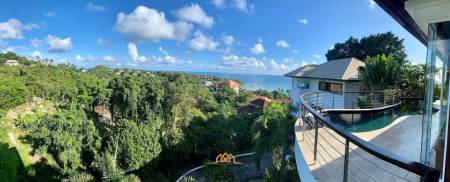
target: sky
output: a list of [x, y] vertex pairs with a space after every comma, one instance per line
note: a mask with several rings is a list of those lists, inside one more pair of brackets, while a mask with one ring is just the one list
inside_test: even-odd
[[104, 65], [115, 68], [207, 72], [223, 72], [253, 74], [271, 74], [280, 75], [307, 64], [319, 64], [326, 61], [325, 54], [336, 42], [343, 42], [351, 36], [358, 38], [372, 34], [390, 31], [404, 40], [408, 59], [417, 63], [424, 63], [426, 52], [425, 47], [371, 0], [347, 0], [343, 1], [329, 0], [214, 0], [127, 0], [79, 1], [35, 0], [16, 0], [5, 3], [9, 5], [0, 7], [0, 52], [12, 51], [32, 59], [45, 58], [53, 59], [55, 64], [64, 63], [74, 64], [80, 67], [88, 68], [98, 65]]

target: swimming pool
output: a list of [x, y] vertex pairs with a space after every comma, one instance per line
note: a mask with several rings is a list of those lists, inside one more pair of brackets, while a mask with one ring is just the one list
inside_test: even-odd
[[331, 121], [337, 124], [347, 131], [352, 132], [366, 132], [375, 130], [383, 128], [390, 124], [399, 117], [409, 115], [419, 115], [422, 113], [420, 108], [422, 107], [421, 102], [416, 101], [412, 102], [407, 102], [403, 103], [400, 107], [393, 108], [385, 111], [363, 114], [331, 114], [327, 115]]

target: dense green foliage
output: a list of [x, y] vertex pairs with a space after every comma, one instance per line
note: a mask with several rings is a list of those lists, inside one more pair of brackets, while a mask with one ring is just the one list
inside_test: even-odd
[[[264, 153], [272, 153], [272, 159], [273, 167], [268, 176], [269, 181], [286, 181], [286, 173], [288, 162], [285, 158], [291, 152], [290, 149], [293, 143], [292, 139], [294, 134], [293, 128], [295, 120], [290, 114], [291, 108], [283, 106], [274, 102], [268, 108], [266, 112], [259, 117], [253, 126], [252, 130], [254, 134], [255, 148], [254, 146], [255, 156], [255, 161], [258, 167], [261, 158]], [[292, 178], [296, 176], [288, 176]], [[292, 181], [289, 178], [288, 181]]]
[[[148, 72], [128, 70], [115, 70], [100, 66], [83, 73], [71, 65], [48, 65], [43, 62], [31, 62], [12, 53], [0, 54], [0, 60], [5, 60], [8, 56], [18, 59], [22, 66], [0, 66], [0, 104], [0, 117], [8, 110], [37, 97], [53, 102], [56, 108], [56, 114], [38, 113], [21, 116], [14, 124], [25, 134], [19, 140], [31, 145], [35, 154], [48, 153], [52, 155], [59, 167], [54, 173], [56, 179], [63, 179], [67, 181], [89, 181], [93, 180], [118, 181], [140, 180], [145, 181], [172, 181], [192, 166], [201, 164], [207, 159], [214, 159], [216, 155], [225, 151], [233, 153], [249, 152], [253, 146], [251, 127], [260, 113], [245, 114], [241, 115], [236, 112], [236, 107], [247, 104], [254, 94], [244, 90], [238, 94], [230, 89], [217, 90], [203, 85], [203, 78], [177, 73]], [[20, 156], [0, 162], [0, 174], [8, 174], [3, 181], [13, 181], [25, 173], [20, 172], [20, 165], [14, 161], [20, 162]], [[7, 137], [2, 134], [0, 156], [9, 149]], [[105, 113], [110, 113], [111, 118], [105, 117]]]
[[365, 61], [365, 66], [358, 68], [363, 82], [366, 87], [371, 90], [383, 90], [395, 86], [400, 77], [401, 71], [400, 63], [391, 56], [387, 56], [383, 55], [379, 55], [374, 57], [368, 57]]
[[351, 37], [343, 43], [336, 43], [333, 48], [329, 50], [326, 54], [327, 60], [332, 60], [337, 59], [354, 57], [364, 61], [368, 57], [373, 57], [384, 54], [387, 55], [392, 55], [397, 62], [398, 60], [400, 64], [406, 62], [406, 55], [405, 48], [403, 44], [403, 40], [396, 36], [391, 32], [385, 32], [387, 33], [382, 33], [371, 35], [364, 37], [359, 40], [357, 38]]

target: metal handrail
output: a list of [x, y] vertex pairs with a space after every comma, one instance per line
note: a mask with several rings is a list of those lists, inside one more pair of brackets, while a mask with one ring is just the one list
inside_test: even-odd
[[[366, 141], [354, 135], [349, 132], [344, 130], [340, 127], [327, 118], [325, 118], [322, 114], [318, 112], [314, 109], [305, 101], [305, 97], [314, 94], [318, 94], [321, 92], [312, 92], [301, 95], [300, 100], [301, 106], [310, 112], [314, 117], [316, 121], [319, 120], [324, 124], [342, 137], [346, 139], [346, 143], [350, 142], [367, 152], [375, 156], [380, 159], [392, 164], [396, 166], [411, 172], [422, 177], [423, 181], [430, 182], [435, 182], [439, 180], [440, 172], [436, 169], [428, 166], [419, 162], [413, 161], [408, 160], [399, 155], [392, 152], [384, 149]], [[363, 93], [362, 91], [358, 93]], [[346, 176], [343, 177], [346, 178]]]

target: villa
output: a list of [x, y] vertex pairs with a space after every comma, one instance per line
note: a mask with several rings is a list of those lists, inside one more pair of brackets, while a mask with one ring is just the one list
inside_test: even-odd
[[237, 93], [239, 93], [240, 88], [240, 84], [237, 82], [233, 80], [226, 80], [219, 82], [217, 85], [218, 88], [221, 88], [228, 87], [235, 91]]
[[19, 64], [20, 63], [16, 60], [6, 60], [5, 65], [10, 66], [18, 66]]
[[[360, 95], [356, 97], [367, 97], [367, 92], [360, 92], [359, 80], [356, 68], [364, 65], [361, 61], [352, 59], [330, 61], [320, 65], [307, 65], [285, 75], [292, 78], [291, 100], [298, 106], [300, 115], [295, 125], [295, 145], [294, 150], [298, 173], [301, 181], [425, 181], [436, 182], [450, 181], [450, 156], [448, 150], [450, 143], [448, 131], [449, 109], [449, 80], [448, 71], [450, 67], [448, 63], [450, 56], [450, 0], [373, 0], [411, 34], [427, 47], [426, 66], [426, 83], [424, 100], [416, 100], [412, 101], [424, 104], [415, 104], [420, 111], [414, 113], [402, 114], [399, 108], [405, 102], [411, 102], [410, 98], [397, 97], [389, 91], [379, 92], [383, 97], [377, 98], [381, 104], [362, 109], [347, 104], [346, 93], [352, 92]], [[338, 92], [342, 98], [340, 103], [329, 106], [335, 99], [330, 100], [330, 93], [335, 97]], [[341, 118], [352, 118], [350, 123], [342, 124]], [[368, 92], [370, 96], [376, 92]]]
[[356, 98], [351, 96], [350, 92], [357, 92], [361, 90], [360, 82], [361, 80], [359, 76], [358, 68], [365, 65], [361, 60], [354, 58], [347, 58], [345, 59], [331, 60], [319, 65], [306, 65], [284, 75], [284, 76], [292, 78], [292, 83], [290, 95], [293, 104], [298, 107], [300, 104], [300, 96], [305, 93], [323, 91], [333, 93], [328, 95], [330, 98], [323, 98], [323, 99], [331, 102], [327, 103], [331, 108], [350, 108], [355, 104]]

